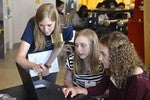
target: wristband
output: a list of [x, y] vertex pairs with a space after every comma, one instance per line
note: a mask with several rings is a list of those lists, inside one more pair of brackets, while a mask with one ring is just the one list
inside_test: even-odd
[[45, 62], [44, 67], [45, 65], [48, 69], [52, 66], [48, 66]]

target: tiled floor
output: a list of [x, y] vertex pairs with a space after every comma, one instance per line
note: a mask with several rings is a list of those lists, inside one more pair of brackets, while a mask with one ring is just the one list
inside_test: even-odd
[[[15, 62], [15, 58], [18, 50], [19, 44], [15, 44], [17, 45], [14, 45], [14, 49], [12, 50], [8, 50], [6, 56], [5, 54], [5, 59], [0, 59], [0, 89], [3, 89], [11, 87], [22, 84], [18, 71], [16, 68]], [[59, 62], [60, 67], [60, 71], [57, 78], [56, 84], [63, 85], [63, 81], [64, 71], [66, 69], [61, 66], [64, 64], [62, 61], [65, 61], [61, 59]], [[62, 52], [61, 55], [64, 55]]]

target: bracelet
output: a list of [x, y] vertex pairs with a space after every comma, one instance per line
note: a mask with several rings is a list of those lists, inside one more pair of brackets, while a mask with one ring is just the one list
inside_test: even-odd
[[48, 69], [52, 66], [48, 66], [45, 62], [44, 67], [45, 65]]

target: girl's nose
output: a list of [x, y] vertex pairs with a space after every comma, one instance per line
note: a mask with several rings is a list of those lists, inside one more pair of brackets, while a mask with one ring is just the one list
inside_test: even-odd
[[81, 51], [81, 47], [79, 46], [77, 46], [76, 49], [78, 52]]
[[46, 27], [44, 27], [44, 32], [47, 33], [48, 32], [48, 28]]
[[103, 59], [102, 54], [99, 55], [99, 60], [102, 61]]

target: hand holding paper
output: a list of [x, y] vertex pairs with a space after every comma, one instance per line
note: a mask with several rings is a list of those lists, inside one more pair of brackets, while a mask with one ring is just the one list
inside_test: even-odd
[[[45, 51], [34, 53], [28, 54], [28, 60], [31, 62], [38, 64], [45, 64], [48, 59], [49, 58], [52, 51], [53, 50], [47, 50], [49, 51]], [[59, 70], [57, 57], [53, 62], [51, 66], [53, 67], [49, 68], [49, 73], [50, 73], [58, 72]], [[30, 70], [30, 73], [31, 77], [37, 76], [37, 72], [36, 74], [33, 70]], [[47, 73], [42, 73], [45, 74]]]

